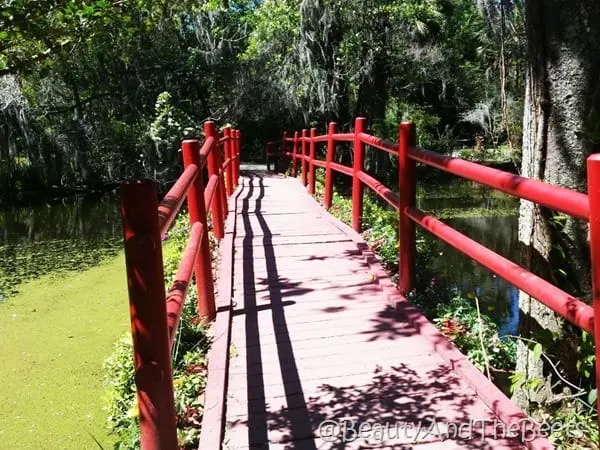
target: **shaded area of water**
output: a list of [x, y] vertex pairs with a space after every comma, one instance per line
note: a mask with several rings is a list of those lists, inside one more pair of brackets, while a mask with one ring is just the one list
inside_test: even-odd
[[92, 266], [106, 258], [116, 255], [122, 247], [121, 228], [118, 205], [118, 197], [115, 192], [101, 195], [72, 197], [48, 202], [42, 202], [26, 205], [17, 205], [5, 206], [0, 209], [0, 301], [18, 292], [18, 284], [45, 274], [82, 270]]
[[[512, 197], [497, 193], [492, 194], [486, 190], [474, 190], [471, 196], [461, 197], [443, 198], [431, 196], [419, 198], [418, 207], [440, 216], [444, 222], [471, 238], [507, 258], [518, 263], [518, 200]], [[433, 270], [448, 283], [450, 287], [463, 294], [474, 293], [479, 299], [482, 312], [493, 318], [499, 326], [501, 335], [516, 334], [519, 316], [518, 303], [518, 290], [457, 250], [427, 234], [432, 239], [438, 242], [437, 247], [438, 253], [433, 262]]]

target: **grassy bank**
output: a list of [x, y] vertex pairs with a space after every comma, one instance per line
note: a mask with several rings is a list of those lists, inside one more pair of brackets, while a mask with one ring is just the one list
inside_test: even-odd
[[129, 322], [124, 258], [121, 254], [82, 272], [70, 272], [63, 276], [47, 275], [20, 286], [18, 294], [0, 305], [0, 347], [3, 351], [0, 372], [0, 447], [15, 449], [50, 448], [55, 449], [91, 449], [97, 447], [94, 438], [107, 448], [113, 443], [106, 430], [106, 413], [103, 409], [105, 391], [102, 381], [102, 363], [111, 354], [115, 340], [127, 330]]

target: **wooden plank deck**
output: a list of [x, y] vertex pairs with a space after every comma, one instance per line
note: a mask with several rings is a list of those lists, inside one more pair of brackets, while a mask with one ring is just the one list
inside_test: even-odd
[[[238, 200], [234, 246], [233, 300], [230, 356], [225, 410], [226, 418], [223, 449], [350, 449], [354, 448], [441, 449], [523, 449], [518, 439], [503, 439], [493, 434], [498, 418], [480, 397], [481, 386], [472, 387], [457, 374], [439, 351], [440, 342], [433, 339], [389, 299], [380, 282], [381, 270], [376, 274], [350, 232], [316, 204], [297, 180], [260, 172], [246, 173]], [[473, 423], [470, 433], [452, 437], [455, 425]], [[332, 430], [320, 426], [325, 420], [341, 423]], [[361, 423], [365, 423], [361, 437], [353, 438]], [[485, 431], [473, 421], [488, 421]], [[378, 434], [375, 424], [389, 429]]]

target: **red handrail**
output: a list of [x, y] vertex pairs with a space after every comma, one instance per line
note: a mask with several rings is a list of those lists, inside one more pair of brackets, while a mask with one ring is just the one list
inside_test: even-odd
[[490, 187], [520, 198], [528, 200], [551, 209], [563, 212], [579, 219], [588, 220], [589, 216], [589, 203], [587, 195], [565, 188], [554, 186], [544, 182], [523, 177], [468, 161], [415, 147], [410, 149], [409, 156], [414, 160]]
[[[282, 154], [292, 159], [292, 176], [296, 176], [297, 159], [301, 161], [302, 184], [307, 185], [309, 192], [314, 192], [314, 166], [325, 168], [325, 186], [324, 203], [327, 208], [331, 208], [334, 171], [352, 177], [352, 226], [357, 231], [361, 230], [363, 188], [365, 184], [399, 213], [399, 289], [404, 296], [413, 290], [415, 273], [415, 223], [536, 299], [572, 323], [594, 336], [600, 335], [600, 307], [600, 154], [590, 156], [587, 161], [588, 179], [588, 195], [552, 185], [417, 147], [414, 122], [399, 123], [399, 138], [397, 143], [368, 134], [364, 130], [365, 118], [356, 118], [353, 133], [335, 133], [335, 122], [329, 125], [328, 133], [320, 136], [312, 129], [309, 137], [306, 130], [302, 130], [301, 137], [296, 131], [293, 138], [284, 138], [283, 142], [293, 143], [293, 152], [286, 152], [284, 146]], [[511, 261], [457, 231], [436, 218], [417, 209], [415, 205], [416, 179], [416, 161], [509, 194], [590, 222], [590, 247], [592, 266], [593, 306], [588, 305]], [[398, 194], [364, 171], [364, 145], [398, 156]], [[339, 142], [352, 142], [354, 146], [353, 168], [335, 162], [335, 145]], [[327, 155], [325, 161], [315, 159], [315, 148], [318, 143], [327, 143]], [[596, 364], [596, 384], [600, 386], [600, 364]], [[596, 345], [596, 359], [600, 362], [600, 345]], [[297, 149], [300, 144], [303, 150], [299, 153]], [[304, 150], [310, 146], [310, 154]]]
[[496, 274], [502, 274], [504, 279], [524, 292], [537, 299], [555, 311], [580, 328], [593, 335], [594, 314], [593, 308], [511, 261], [501, 256], [484, 246], [476, 242], [442, 222], [435, 217], [413, 207], [408, 207], [406, 212], [410, 219], [453, 247], [462, 250], [464, 254], [476, 261]]
[[[191, 278], [195, 274], [198, 297], [198, 314], [204, 322], [213, 321], [216, 315], [211, 256], [208, 235], [207, 208], [212, 211], [213, 235], [220, 240], [224, 233], [223, 221], [228, 211], [225, 184], [229, 197], [239, 182], [240, 148], [240, 131], [225, 127], [224, 136], [220, 137], [213, 122], [205, 122], [205, 139], [202, 147], [197, 139], [189, 139], [182, 142], [184, 171], [162, 201], [158, 204], [156, 183], [147, 180], [121, 183], [121, 212], [123, 224], [135, 366], [135, 374], [140, 422], [140, 440], [142, 449], [177, 449], [176, 418], [173, 390], [171, 351]], [[190, 235], [168, 296], [165, 292], [161, 237], [166, 234], [187, 197], [191, 226]], [[201, 175], [206, 163], [209, 178], [205, 187]]]
[[189, 191], [198, 175], [198, 166], [194, 164], [187, 166], [182, 174], [160, 203], [158, 208], [159, 214], [159, 224], [161, 235], [166, 234], [169, 229]]
[[174, 338], [180, 321], [183, 305], [193, 270], [199, 254], [203, 238], [204, 227], [199, 221], [193, 224], [190, 233], [190, 240], [184, 251], [175, 279], [166, 299], [167, 316], [169, 337], [169, 345], [172, 348]]

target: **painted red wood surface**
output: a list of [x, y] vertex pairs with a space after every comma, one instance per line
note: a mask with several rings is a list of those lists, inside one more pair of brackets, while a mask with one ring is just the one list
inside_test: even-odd
[[[233, 270], [233, 302], [224, 449], [266, 448], [281, 449], [369, 448], [428, 449], [523, 449], [518, 439], [500, 439], [489, 426], [473, 439], [447, 439], [427, 431], [434, 421], [443, 432], [446, 427], [478, 420], [495, 421], [500, 415], [505, 422], [519, 419], [522, 415], [492, 384], [479, 375], [464, 379], [472, 368], [448, 341], [413, 308], [389, 292], [391, 284], [379, 266], [368, 263], [364, 245], [357, 236], [319, 207], [298, 180], [255, 171], [243, 177], [243, 188], [237, 198]], [[403, 431], [380, 441], [373, 433], [346, 444], [320, 435], [319, 424], [326, 420], [341, 421], [344, 417], [364, 423], [405, 423]], [[539, 440], [536, 448], [551, 448], [545, 441]], [[468, 382], [477, 379], [475, 386]]]
[[[208, 236], [206, 210], [212, 206], [213, 235], [218, 238], [223, 238], [223, 220], [227, 217], [228, 205], [224, 184], [228, 184], [227, 194], [231, 195], [238, 182], [240, 155], [240, 133], [227, 127], [225, 135], [220, 139], [214, 122], [208, 121], [204, 123], [205, 137], [203, 145], [195, 138], [182, 141], [184, 171], [160, 203], [157, 203], [157, 184], [150, 180], [123, 182], [121, 186], [121, 211], [123, 226], [135, 368], [135, 381], [139, 408], [140, 446], [143, 450], [168, 450], [178, 448], [178, 441], [171, 361], [171, 352], [193, 270], [195, 271], [198, 297], [198, 314], [203, 322], [212, 322], [216, 316], [216, 310]], [[161, 239], [169, 229], [187, 196], [191, 227], [190, 234], [172, 286], [166, 299]], [[202, 168], [207, 160], [210, 177], [205, 189], [202, 179]], [[221, 142], [225, 147], [226, 162], [222, 162]]]

